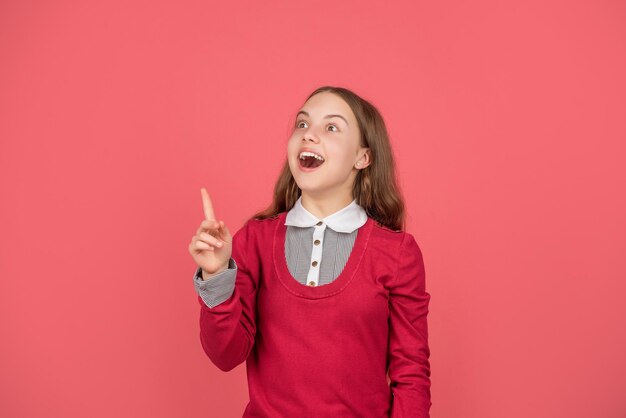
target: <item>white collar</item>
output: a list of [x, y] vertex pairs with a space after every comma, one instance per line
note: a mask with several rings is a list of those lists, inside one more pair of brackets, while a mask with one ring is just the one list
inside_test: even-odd
[[284, 225], [290, 225], [302, 227], [309, 227], [314, 226], [320, 221], [324, 222], [332, 229], [337, 232], [341, 232], [350, 233], [364, 225], [367, 220], [367, 215], [365, 211], [361, 206], [357, 204], [355, 199], [347, 206], [322, 219], [319, 219], [303, 207], [301, 203], [301, 195], [292, 208], [288, 211]]

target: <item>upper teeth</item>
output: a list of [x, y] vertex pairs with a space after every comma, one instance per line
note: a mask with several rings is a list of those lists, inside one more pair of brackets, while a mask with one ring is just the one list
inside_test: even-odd
[[324, 158], [321, 156], [312, 152], [304, 151], [305, 152], [301, 152], [299, 158], [302, 159], [307, 156], [314, 157], [318, 159], [319, 160], [324, 161]]

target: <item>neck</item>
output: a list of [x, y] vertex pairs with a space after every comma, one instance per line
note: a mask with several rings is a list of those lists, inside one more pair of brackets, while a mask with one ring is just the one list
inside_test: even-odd
[[338, 196], [316, 197], [309, 194], [303, 191], [302, 194], [302, 198], [301, 202], [303, 207], [308, 211], [320, 219], [324, 218], [348, 206], [354, 199], [351, 195], [347, 194]]

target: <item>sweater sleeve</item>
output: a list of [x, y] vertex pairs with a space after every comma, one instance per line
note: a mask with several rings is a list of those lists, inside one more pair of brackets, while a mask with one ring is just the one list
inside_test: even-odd
[[250, 220], [233, 236], [232, 247], [232, 257], [237, 265], [234, 291], [229, 298], [213, 307], [208, 306], [199, 294], [198, 299], [200, 306], [200, 338], [203, 349], [206, 354], [217, 367], [223, 371], [229, 371], [246, 360], [253, 347], [256, 333], [256, 293], [259, 285], [260, 265], [259, 259], [250, 247], [252, 245], [249, 225]]
[[390, 385], [393, 395], [390, 418], [428, 418], [431, 404], [430, 393], [430, 372], [427, 318], [430, 296], [426, 291], [424, 263], [421, 251], [414, 237], [409, 233], [405, 233], [399, 253], [397, 274], [390, 287], [389, 347], [388, 358]]

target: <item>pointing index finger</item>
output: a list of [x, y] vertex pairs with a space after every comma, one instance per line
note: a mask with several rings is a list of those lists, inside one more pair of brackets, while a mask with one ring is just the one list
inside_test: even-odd
[[215, 220], [214, 212], [212, 203], [208, 193], [205, 188], [201, 188], [201, 192], [203, 204], [203, 209], [205, 217], [208, 220]]

